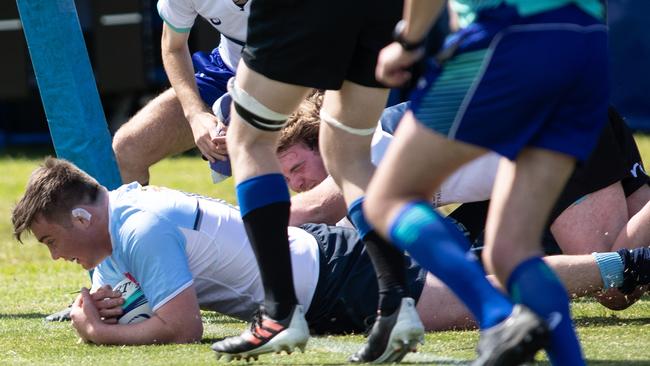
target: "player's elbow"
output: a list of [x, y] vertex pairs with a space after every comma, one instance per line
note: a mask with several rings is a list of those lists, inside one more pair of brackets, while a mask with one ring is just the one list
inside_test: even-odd
[[201, 341], [202, 337], [203, 329], [203, 325], [199, 316], [199, 319], [185, 324], [177, 330], [174, 335], [173, 343], [196, 343]]

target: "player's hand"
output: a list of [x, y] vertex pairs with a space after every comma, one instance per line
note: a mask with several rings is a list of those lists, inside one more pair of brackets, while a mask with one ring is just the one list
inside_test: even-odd
[[217, 137], [213, 138], [212, 141], [216, 146], [217, 150], [220, 155], [227, 156], [228, 152], [227, 150], [226, 137], [228, 126], [219, 121], [216, 127]]
[[116, 324], [119, 317], [124, 313], [121, 306], [124, 302], [121, 292], [112, 290], [111, 285], [104, 285], [91, 294], [91, 297], [94, 302], [94, 304], [98, 311], [102, 321], [107, 324]]
[[403, 85], [412, 78], [412, 72], [408, 69], [424, 56], [424, 49], [419, 49], [411, 51], [406, 51], [398, 42], [393, 42], [381, 50], [379, 54], [375, 73], [376, 79], [389, 87], [398, 87]]
[[80, 294], [73, 303], [70, 316], [72, 325], [76, 330], [78, 334], [83, 340], [92, 342], [97, 330], [102, 324], [99, 313], [87, 288], [82, 288]]
[[217, 160], [225, 160], [226, 158], [224, 154], [220, 154], [216, 145], [213, 141], [213, 139], [218, 137], [218, 133], [216, 128], [218, 121], [215, 116], [207, 112], [201, 112], [194, 115], [190, 118], [190, 127], [191, 127], [195, 143], [203, 155], [208, 161], [213, 162]]

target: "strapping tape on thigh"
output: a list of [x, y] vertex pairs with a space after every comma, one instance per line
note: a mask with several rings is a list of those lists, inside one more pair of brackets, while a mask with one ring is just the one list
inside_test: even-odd
[[327, 113], [321, 108], [320, 115], [320, 119], [324, 122], [332, 126], [339, 129], [351, 134], [359, 136], [367, 136], [371, 135], [375, 132], [376, 128], [375, 127], [366, 129], [354, 128], [346, 125], [340, 122]]
[[234, 76], [228, 83], [228, 92], [232, 97], [236, 113], [240, 116], [248, 123], [252, 126], [261, 130], [268, 131], [278, 131], [282, 129], [286, 123], [289, 115], [282, 114], [272, 111], [242, 89], [236, 85]]

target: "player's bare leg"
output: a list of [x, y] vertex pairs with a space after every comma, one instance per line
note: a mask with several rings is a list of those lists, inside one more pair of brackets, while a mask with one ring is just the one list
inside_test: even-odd
[[113, 146], [123, 182], [128, 183], [135, 181], [145, 185], [149, 180], [149, 167], [168, 156], [181, 153], [195, 147], [191, 129], [185, 117], [181, 106], [172, 87], [155, 98], [139, 111], [126, 123], [118, 129], [113, 140]]

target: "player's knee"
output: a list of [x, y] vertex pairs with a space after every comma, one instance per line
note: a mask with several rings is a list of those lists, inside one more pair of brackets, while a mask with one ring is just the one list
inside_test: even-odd
[[124, 182], [138, 181], [142, 184], [147, 184], [149, 177], [148, 170], [151, 164], [146, 158], [149, 154], [142, 150], [143, 144], [131, 134], [118, 131], [113, 138], [112, 145], [121, 176]]
[[137, 142], [127, 133], [125, 129], [121, 128], [115, 133], [113, 138], [112, 145], [116, 158], [120, 164], [124, 163], [128, 163], [131, 159], [130, 158], [134, 152], [134, 147]]
[[235, 78], [231, 78], [228, 83], [228, 91], [233, 100], [234, 109], [238, 116], [242, 118], [247, 124], [258, 130], [269, 132], [279, 132], [285, 125], [289, 115], [284, 114], [273, 111], [235, 84]]

